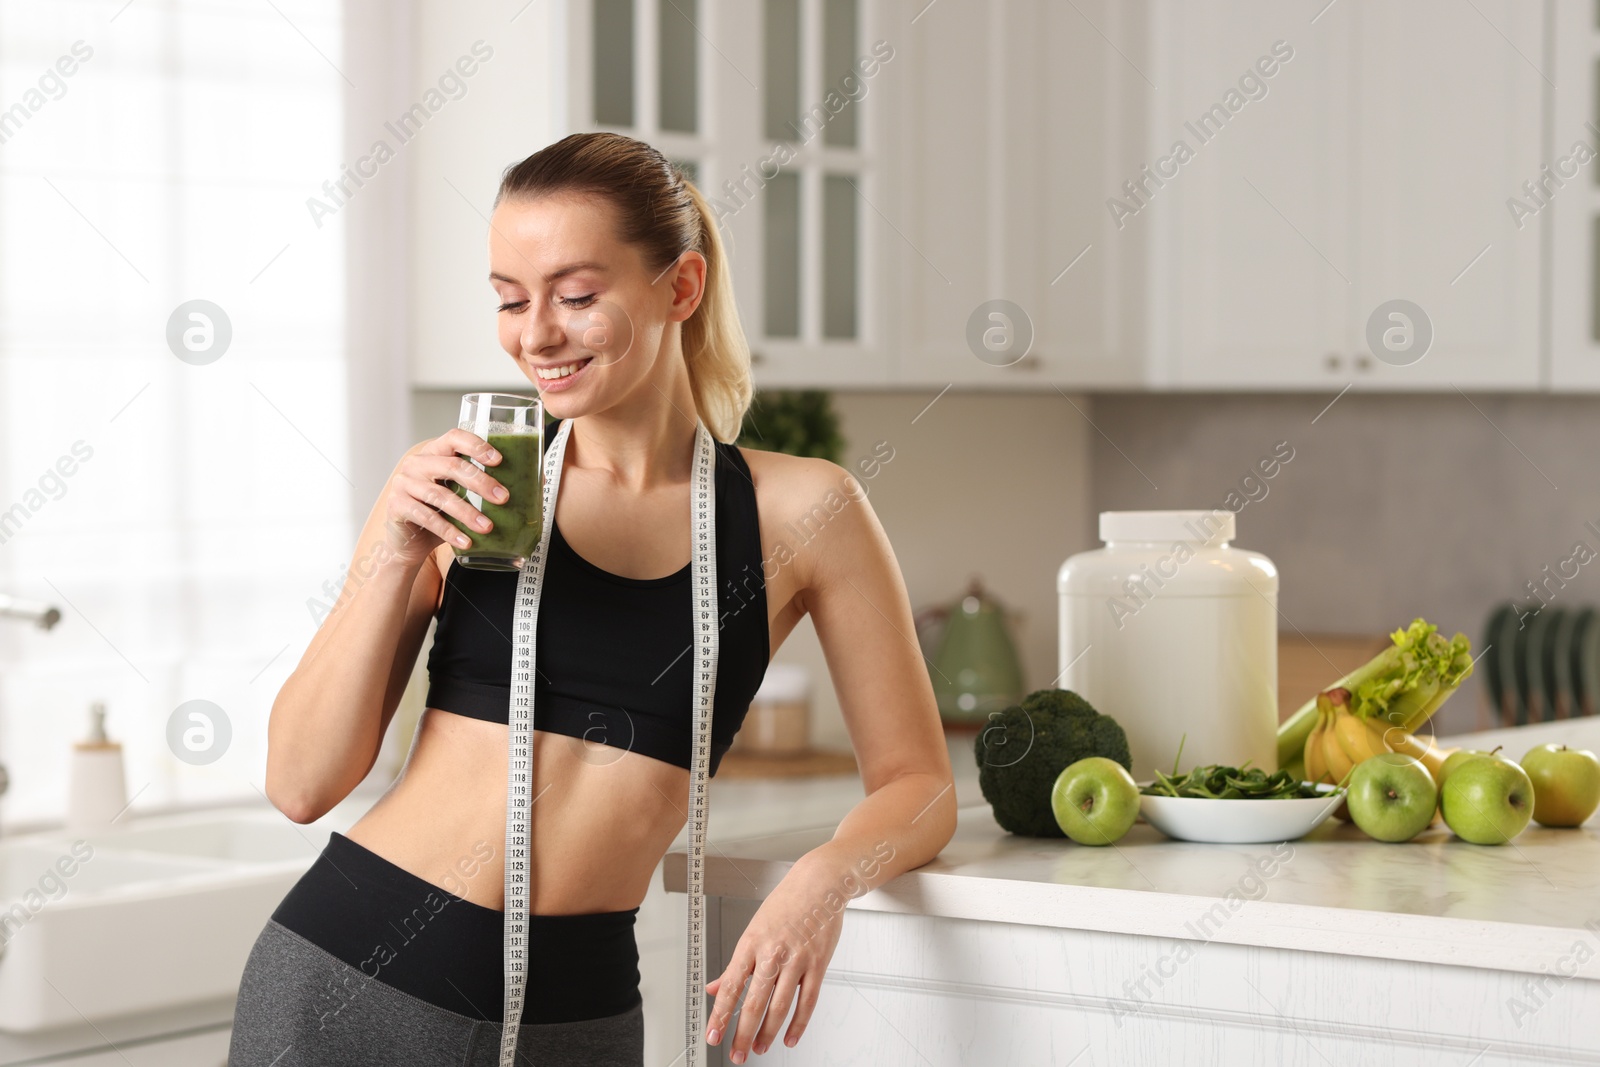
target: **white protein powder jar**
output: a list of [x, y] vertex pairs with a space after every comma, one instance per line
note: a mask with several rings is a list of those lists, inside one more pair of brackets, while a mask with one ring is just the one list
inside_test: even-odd
[[1181, 773], [1203, 764], [1249, 765], [1270, 772], [1277, 768], [1277, 568], [1265, 555], [1228, 546], [1235, 535], [1235, 514], [1229, 510], [1102, 512], [1098, 532], [1106, 547], [1070, 556], [1059, 569], [1059, 687], [1077, 692], [1099, 711], [1116, 719], [1128, 736], [1135, 781], [1152, 780], [1157, 766], [1170, 775], [1182, 739]]

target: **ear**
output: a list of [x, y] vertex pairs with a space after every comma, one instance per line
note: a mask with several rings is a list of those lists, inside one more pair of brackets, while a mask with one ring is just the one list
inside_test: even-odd
[[657, 284], [667, 284], [672, 294], [667, 316], [668, 321], [682, 322], [688, 319], [696, 310], [704, 296], [708, 264], [704, 256], [700, 252], [689, 250], [680, 255], [678, 259], [662, 273]]

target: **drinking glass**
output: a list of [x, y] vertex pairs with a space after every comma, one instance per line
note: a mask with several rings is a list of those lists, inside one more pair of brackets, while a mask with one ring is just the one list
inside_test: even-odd
[[500, 463], [487, 467], [475, 458], [470, 461], [487, 472], [507, 490], [508, 500], [498, 504], [451, 481], [453, 490], [488, 517], [493, 525], [487, 533], [467, 526], [447, 513], [446, 518], [473, 541], [469, 548], [454, 547], [455, 558], [463, 566], [477, 570], [519, 571], [538, 544], [542, 531], [542, 461], [544, 430], [542, 403], [538, 398], [499, 393], [470, 393], [462, 396], [458, 426], [486, 440], [501, 455]]

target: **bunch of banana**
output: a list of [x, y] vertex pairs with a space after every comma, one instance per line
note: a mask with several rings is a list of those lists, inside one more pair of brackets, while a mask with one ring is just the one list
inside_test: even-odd
[[1344, 784], [1354, 767], [1369, 757], [1392, 751], [1420, 759], [1437, 781], [1445, 758], [1452, 750], [1441, 749], [1432, 738], [1422, 739], [1379, 718], [1363, 718], [1351, 709], [1349, 689], [1337, 687], [1317, 695], [1317, 719], [1307, 739], [1304, 752], [1305, 777], [1308, 781]]

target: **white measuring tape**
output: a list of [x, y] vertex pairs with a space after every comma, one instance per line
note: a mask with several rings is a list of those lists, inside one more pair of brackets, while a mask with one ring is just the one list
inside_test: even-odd
[[[516, 1043], [526, 990], [531, 862], [530, 833], [533, 750], [533, 688], [537, 616], [565, 448], [572, 421], [565, 419], [546, 449], [543, 467], [543, 521], [538, 546], [519, 572], [514, 606], [511, 693], [508, 726], [507, 808], [504, 885], [505, 907], [503, 950], [505, 994], [500, 1066], [513, 1067], [516, 1060]], [[703, 1027], [704, 856], [711, 725], [719, 646], [715, 535], [714, 441], [704, 424], [697, 420], [691, 489], [694, 737], [688, 813], [690, 832], [684, 1063], [689, 1067], [699, 1067]]]

